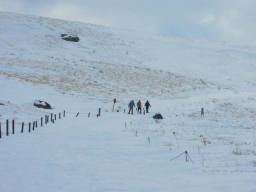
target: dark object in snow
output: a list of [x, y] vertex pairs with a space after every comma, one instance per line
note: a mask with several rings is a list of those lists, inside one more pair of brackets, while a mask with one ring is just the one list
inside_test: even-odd
[[0, 103], [0, 105], [4, 105], [6, 104]]
[[204, 108], [201, 108], [201, 117], [204, 117]]
[[36, 107], [46, 109], [52, 109], [51, 105], [48, 103], [44, 101], [39, 100], [35, 100], [34, 105]]
[[78, 42], [80, 40], [78, 36], [67, 34], [61, 34], [61, 38], [64, 40], [69, 41]]
[[160, 113], [156, 113], [153, 117], [155, 119], [163, 119], [162, 115]]

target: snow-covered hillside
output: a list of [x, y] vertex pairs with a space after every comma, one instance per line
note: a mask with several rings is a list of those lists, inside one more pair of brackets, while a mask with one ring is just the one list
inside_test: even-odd
[[[101, 26], [12, 13], [0, 12], [0, 117], [2, 138], [0, 140], [0, 192], [25, 191], [55, 191], [173, 191], [237, 191], [256, 192], [256, 130], [255, 126], [256, 106], [255, 82], [256, 56], [255, 48], [244, 45], [234, 45], [226, 43], [184, 39], [163, 36]], [[149, 114], [143, 115], [138, 114], [130, 115], [124, 112], [130, 99], [150, 100], [152, 106]], [[67, 117], [28, 133], [28, 122], [38, 120], [43, 116], [64, 111]], [[36, 109], [33, 105], [34, 99], [42, 99], [53, 105], [53, 110]], [[6, 119], [15, 120], [15, 135], [6, 136]], [[73, 34], [80, 38], [80, 42], [69, 42], [62, 39], [60, 34]], [[151, 118], [155, 112], [160, 112], [165, 118], [157, 122]], [[117, 98], [117, 112], [112, 112], [112, 98]], [[100, 106], [102, 110], [102, 116], [97, 119], [96, 114]], [[20, 134], [21, 124], [24, 120], [25, 132]], [[202, 106], [205, 110], [205, 117], [199, 116]], [[185, 150], [191, 158], [188, 162], [185, 161]]]
[[[46, 18], [5, 13], [0, 13], [1, 50], [0, 55], [1, 74], [31, 82], [49, 84], [64, 92], [78, 92], [93, 97], [96, 92], [105, 98], [109, 95], [117, 95], [131, 95], [129, 90], [141, 96], [146, 96], [169, 98], [178, 93], [186, 94], [188, 91], [208, 88], [213, 89], [238, 89], [255, 89], [255, 77], [254, 73], [256, 53], [253, 48], [228, 45], [221, 43], [206, 42], [163, 37], [119, 30], [88, 24], [78, 23]], [[77, 34], [81, 40], [77, 43], [63, 41], [59, 36], [63, 33]], [[163, 84], [160, 89], [159, 83]]]

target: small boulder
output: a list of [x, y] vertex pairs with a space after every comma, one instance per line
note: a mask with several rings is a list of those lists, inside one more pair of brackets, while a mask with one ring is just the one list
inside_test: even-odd
[[156, 113], [153, 117], [155, 119], [163, 119], [163, 117], [160, 113]]
[[34, 106], [39, 108], [48, 109], [52, 109], [51, 105], [48, 103], [44, 101], [39, 100], [35, 100], [34, 102]]
[[78, 36], [67, 34], [61, 34], [61, 38], [64, 40], [69, 41], [78, 42], [80, 40]]

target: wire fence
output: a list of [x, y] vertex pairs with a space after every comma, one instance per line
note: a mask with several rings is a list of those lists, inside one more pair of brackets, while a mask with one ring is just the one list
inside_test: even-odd
[[[40, 119], [34, 119], [31, 121], [18, 121], [13, 119], [11, 120], [7, 119], [3, 122], [0, 122], [0, 139], [3, 139], [1, 138], [13, 135], [18, 132], [21, 133], [27, 132], [30, 133], [36, 129], [37, 128], [42, 127], [50, 123], [54, 124], [57, 120], [61, 120], [61, 119], [66, 117], [67, 114], [71, 114], [75, 116], [73, 117], [83, 116], [87, 116], [88, 118], [91, 116], [91, 112], [74, 112], [63, 110], [62, 112], [56, 113], [52, 113], [44, 114], [46, 115], [40, 117]], [[97, 117], [101, 116], [101, 108], [98, 108], [98, 112], [96, 115]]]
[[18, 121], [13, 119], [11, 120], [7, 119], [3, 122], [0, 122], [0, 139], [1, 139], [5, 136], [9, 136], [13, 135], [18, 132], [20, 133], [24, 133], [25, 131], [29, 132], [29, 133], [33, 131], [37, 128], [42, 127], [50, 123], [54, 124], [56, 121], [66, 117], [66, 111], [64, 110], [63, 112], [46, 114], [38, 119], [34, 119], [31, 121], [25, 122], [27, 121]]
[[[81, 116], [85, 116], [89, 118], [92, 114], [91, 112], [74, 112], [63, 110], [62, 112], [56, 113], [52, 113], [44, 114], [44, 116], [41, 116], [40, 119], [35, 119], [31, 121], [25, 122], [27, 121], [19, 121], [12, 119], [11, 121], [7, 118], [4, 122], [0, 122], [0, 139], [19, 133], [23, 134], [25, 132], [31, 133], [32, 132], [36, 130], [34, 129], [48, 125], [50, 123], [54, 124], [57, 120], [60, 120], [66, 117], [67, 113], [75, 117]], [[183, 154], [185, 157], [185, 161], [194, 163], [193, 162], [189, 154], [188, 155], [188, 151], [184, 151], [171, 159], [169, 160], [172, 161], [179, 159]], [[98, 112], [96, 115], [97, 119], [101, 114], [101, 108], [98, 108]], [[151, 140], [149, 136], [147, 139], [149, 144], [150, 144]], [[127, 126], [126, 121], [125, 123], [125, 129]], [[137, 135], [137, 130], [136, 132], [136, 137]], [[145, 111], [143, 114], [145, 115]], [[125, 109], [124, 112], [125, 114]]]

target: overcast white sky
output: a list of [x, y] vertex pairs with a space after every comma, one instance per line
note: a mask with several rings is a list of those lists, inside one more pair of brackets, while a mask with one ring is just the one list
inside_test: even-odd
[[256, 31], [256, 0], [0, 0], [0, 11], [6, 11], [23, 13], [79, 21], [100, 24], [122, 28], [144, 30], [150, 32], [183, 37], [188, 38], [192, 38], [207, 39], [221, 41], [230, 41], [238, 43], [256, 43], [255, 37]]

